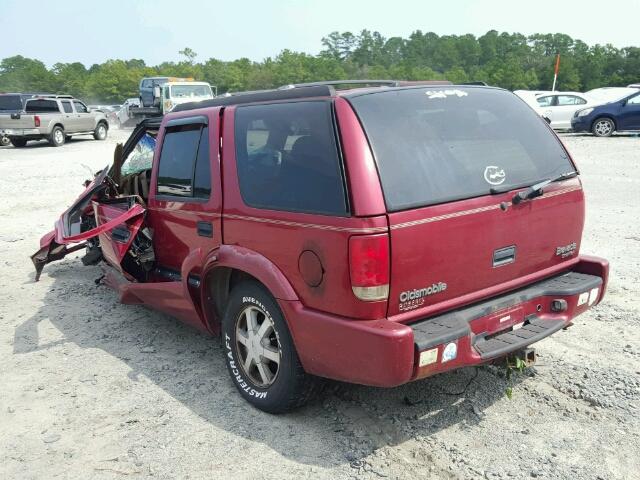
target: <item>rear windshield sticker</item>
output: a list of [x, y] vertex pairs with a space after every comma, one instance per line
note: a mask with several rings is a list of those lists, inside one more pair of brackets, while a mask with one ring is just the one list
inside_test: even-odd
[[499, 185], [503, 183], [506, 178], [506, 174], [503, 168], [496, 166], [486, 166], [484, 173], [484, 177], [487, 182], [492, 185]]
[[447, 96], [451, 96], [464, 97], [468, 96], [468, 93], [464, 91], [456, 89], [449, 89], [445, 90], [428, 90], [424, 93], [428, 96], [428, 99], [432, 99], [447, 98]]

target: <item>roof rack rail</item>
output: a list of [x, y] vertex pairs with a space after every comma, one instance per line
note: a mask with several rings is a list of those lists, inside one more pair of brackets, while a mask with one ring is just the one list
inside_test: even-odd
[[452, 85], [451, 81], [441, 80], [420, 80], [416, 81], [396, 80], [368, 80], [337, 80], [285, 85], [277, 89], [226, 93], [212, 99], [181, 104], [176, 106], [172, 111], [177, 112], [209, 107], [239, 105], [250, 103], [318, 97], [330, 97], [335, 96], [335, 86], [346, 85], [393, 87], [429, 85]]
[[303, 83], [286, 84], [278, 88], [278, 90], [285, 90], [297, 88], [317, 86], [329, 86], [352, 85], [375, 86], [383, 86], [394, 87], [420, 85], [451, 85], [452, 82], [445, 80], [419, 80], [415, 81], [399, 80], [389, 80], [355, 79], [348, 79], [346, 80], [334, 80]]
[[75, 98], [71, 95], [66, 95], [48, 94], [34, 94], [35, 97], [42, 98], [56, 98], [71, 99]]
[[174, 112], [219, 106], [224, 106], [237, 105], [256, 102], [262, 102], [317, 97], [324, 97], [333, 96], [335, 92], [333, 88], [329, 85], [317, 85], [290, 89], [280, 90], [281, 89], [233, 93], [229, 95], [223, 95], [209, 100], [205, 100], [197, 102], [191, 102], [178, 105], [172, 110]]

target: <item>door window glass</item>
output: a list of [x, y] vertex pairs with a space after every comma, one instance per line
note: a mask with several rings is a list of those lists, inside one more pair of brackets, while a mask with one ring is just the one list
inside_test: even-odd
[[640, 95], [638, 95], [634, 97], [630, 98], [627, 103], [630, 104], [640, 104]]
[[559, 95], [558, 98], [558, 105], [560, 106], [564, 106], [579, 105], [586, 104], [586, 100], [583, 99], [579, 97], [571, 95]]
[[544, 96], [546, 97], [541, 97], [537, 98], [538, 105], [541, 107], [547, 107], [552, 106], [553, 102], [553, 96]]
[[85, 105], [82, 103], [78, 101], [75, 101], [73, 102], [77, 113], [88, 113], [88, 111]]
[[208, 128], [201, 124], [191, 124], [167, 128], [165, 134], [160, 157], [158, 170], [157, 193], [161, 195], [167, 195], [185, 197], [207, 198], [211, 190], [210, 167], [209, 163]]
[[71, 102], [67, 101], [63, 101], [61, 102], [64, 112], [67, 113], [73, 113], [73, 109], [71, 105]]

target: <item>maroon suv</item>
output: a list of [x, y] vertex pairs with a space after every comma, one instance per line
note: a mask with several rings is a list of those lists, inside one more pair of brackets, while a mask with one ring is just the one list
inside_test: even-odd
[[390, 82], [337, 91], [330, 82], [235, 95], [180, 107], [160, 121], [143, 121], [123, 147], [117, 147], [113, 166], [100, 172], [77, 201], [42, 239], [40, 249], [33, 257], [38, 277], [45, 264], [80, 248], [86, 248], [85, 264], [104, 260], [108, 267], [105, 282], [117, 290], [123, 303], [144, 304], [171, 314], [206, 332], [220, 335], [231, 378], [244, 398], [262, 410], [279, 413], [302, 404], [311, 393], [317, 376], [369, 385], [390, 387], [461, 367], [481, 364], [513, 354], [571, 324], [573, 318], [601, 301], [607, 284], [608, 262], [579, 254], [584, 218], [584, 197], [576, 166], [554, 132], [525, 103], [506, 90], [479, 86], [413, 85]]

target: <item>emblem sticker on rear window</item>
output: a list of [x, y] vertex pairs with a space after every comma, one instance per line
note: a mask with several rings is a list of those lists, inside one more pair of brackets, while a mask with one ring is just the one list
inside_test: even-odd
[[446, 98], [449, 96], [464, 97], [468, 96], [468, 93], [462, 90], [456, 89], [447, 89], [445, 90], [428, 90], [424, 93], [428, 96], [428, 99], [433, 99]]
[[499, 185], [503, 183], [506, 178], [506, 174], [503, 168], [496, 166], [486, 166], [484, 173], [484, 177], [487, 182], [492, 185]]

